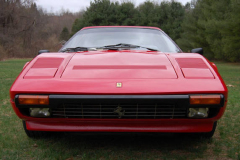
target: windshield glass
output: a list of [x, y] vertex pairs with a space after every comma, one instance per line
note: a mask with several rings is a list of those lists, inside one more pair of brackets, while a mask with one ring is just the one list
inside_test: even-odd
[[61, 49], [62, 50], [66, 49], [67, 48], [86, 47], [91, 48], [96, 48], [110, 45], [114, 45], [122, 43], [136, 45], [143, 47], [145, 47], [155, 49], [162, 52], [181, 52], [181, 50], [176, 46], [172, 40], [161, 31], [156, 29], [140, 28], [132, 28], [111, 27], [107, 28], [99, 28], [85, 29], [80, 31], [73, 36]]

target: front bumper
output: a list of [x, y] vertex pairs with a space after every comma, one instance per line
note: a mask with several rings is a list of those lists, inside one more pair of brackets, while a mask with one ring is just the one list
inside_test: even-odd
[[26, 126], [28, 130], [37, 131], [47, 131], [70, 132], [165, 132], [170, 133], [205, 132], [209, 132], [212, 130], [214, 121], [212, 120], [187, 120], [179, 119], [181, 120], [174, 119], [176, 120], [123, 120], [125, 121], [119, 120], [93, 120], [75, 121], [71, 121], [67, 120], [63, 121], [56, 121], [52, 120], [47, 122], [48, 121], [36, 121], [26, 120]]
[[187, 118], [181, 119], [92, 119], [70, 118], [35, 118], [23, 115], [13, 101], [11, 101], [12, 106], [14, 110], [18, 117], [26, 121], [26, 126], [28, 130], [35, 131], [50, 131], [73, 132], [167, 132], [171, 133], [209, 132], [212, 130], [214, 122], [221, 118], [225, 110], [226, 106], [226, 100], [223, 105], [220, 109], [217, 115], [211, 118], [201, 119], [191, 119]]

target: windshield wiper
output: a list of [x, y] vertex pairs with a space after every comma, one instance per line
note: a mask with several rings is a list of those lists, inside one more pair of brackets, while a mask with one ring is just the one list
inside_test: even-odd
[[156, 49], [154, 49], [146, 47], [135, 45], [131, 44], [119, 43], [120, 44], [113, 45], [109, 45], [101, 47], [97, 47], [102, 49], [117, 50], [127, 48], [143, 48], [153, 51], [159, 51]]
[[59, 51], [61, 52], [74, 52], [83, 51], [87, 51], [90, 49], [87, 47], [77, 47], [73, 48], [66, 48], [62, 50]]
[[144, 48], [148, 50], [155, 51], [159, 51], [156, 49], [154, 49], [146, 47], [130, 44], [120, 43], [119, 44], [113, 45], [109, 45], [101, 47], [80, 47], [70, 48], [66, 48], [59, 51], [62, 52], [71, 52], [86, 51], [96, 51], [98, 49], [116, 50], [124, 49], [135, 48]]

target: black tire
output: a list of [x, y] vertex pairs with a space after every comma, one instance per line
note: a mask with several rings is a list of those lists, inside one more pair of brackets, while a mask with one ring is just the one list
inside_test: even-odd
[[204, 138], [210, 139], [214, 134], [215, 130], [216, 130], [217, 122], [218, 121], [214, 122], [213, 127], [211, 132], [201, 133], [201, 136]]
[[27, 130], [25, 121], [21, 121], [23, 122], [23, 126], [24, 130], [28, 137], [33, 138], [38, 138], [47, 137], [48, 136], [50, 132], [38, 131], [33, 131]]

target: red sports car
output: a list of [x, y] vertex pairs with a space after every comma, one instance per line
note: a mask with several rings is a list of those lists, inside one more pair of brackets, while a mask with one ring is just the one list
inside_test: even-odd
[[38, 56], [24, 66], [24, 68], [13, 84], [10, 90], [11, 104], [18, 117], [23, 120], [23, 125], [26, 133], [29, 137], [42, 136], [52, 131], [75, 132], [152, 132], [199, 133], [206, 137], [212, 137], [218, 121], [224, 113], [227, 102], [228, 91], [215, 65], [202, 56], [202, 48], [193, 49], [191, 53], [183, 53], [179, 47], [161, 30], [156, 27], [101, 26], [84, 28], [77, 33], [56, 53], [50, 53], [46, 50], [40, 51]]

